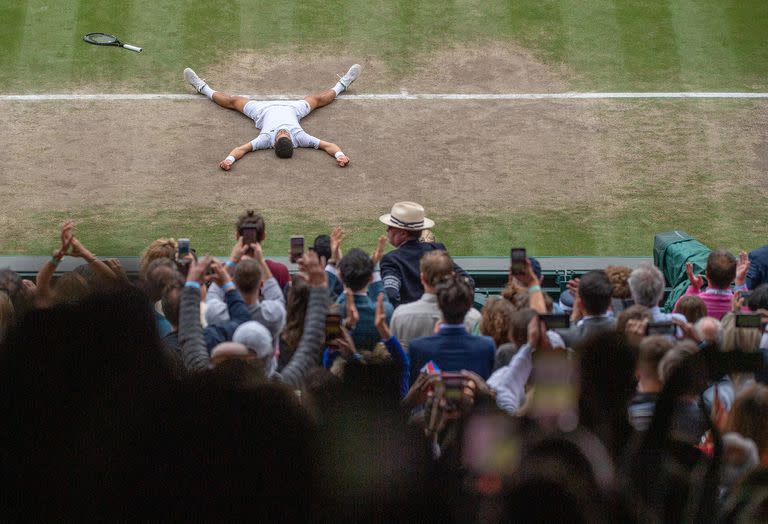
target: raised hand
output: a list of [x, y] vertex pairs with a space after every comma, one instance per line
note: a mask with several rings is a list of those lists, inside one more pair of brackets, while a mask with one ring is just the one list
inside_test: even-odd
[[534, 316], [529, 323], [527, 328], [528, 340], [529, 345], [536, 351], [549, 351], [553, 349], [551, 342], [546, 332], [546, 326], [543, 320], [538, 316]]
[[213, 261], [212, 256], [205, 256], [197, 261], [191, 260], [189, 269], [187, 275], [187, 281], [202, 283], [204, 275]]
[[379, 263], [384, 253], [384, 249], [387, 243], [388, 239], [386, 235], [381, 235], [377, 240], [377, 244], [371, 256], [374, 266]]
[[232, 281], [231, 277], [224, 264], [222, 264], [215, 259], [211, 259], [210, 266], [214, 271], [212, 275], [210, 275], [210, 280], [214, 281], [218, 285], [222, 287], [228, 282]]
[[741, 250], [737, 259], [735, 282], [736, 286], [740, 286], [744, 285], [748, 271], [751, 264], [747, 253], [748, 252]]
[[378, 293], [375, 313], [375, 325], [383, 341], [384, 340], [388, 340], [391, 336], [391, 332], [387, 323], [386, 315], [384, 305], [384, 293]]
[[249, 249], [249, 246], [243, 243], [243, 238], [244, 237], [240, 236], [231, 251], [230, 260], [235, 263], [239, 262]]
[[299, 266], [300, 270], [303, 274], [303, 278], [307, 281], [310, 286], [315, 287], [327, 287], [327, 275], [319, 260], [317, 253], [313, 251], [306, 251], [303, 256], [299, 259]]
[[683, 334], [683, 338], [687, 338], [692, 340], [697, 344], [702, 342], [701, 338], [698, 335], [694, 329], [692, 324], [684, 321], [677, 318], [672, 318], [671, 321], [674, 324], [679, 327]]
[[693, 270], [693, 266], [690, 262], [686, 262], [686, 271], [690, 284], [698, 291], [703, 287], [704, 281], [702, 275], [694, 275]]
[[342, 258], [342, 252], [341, 247], [345, 234], [344, 230], [340, 227], [335, 227], [330, 236], [331, 258], [332, 261], [337, 262]]
[[525, 287], [528, 288], [535, 285], [540, 285], [540, 282], [535, 273], [529, 258], [526, 258], [525, 263], [525, 269], [523, 273], [519, 274], [513, 274], [511, 266], [510, 269], [509, 276], [510, 280], [515, 280]]
[[738, 290], [731, 296], [731, 312], [738, 313], [744, 306], [744, 300], [742, 297], [742, 290]]
[[356, 307], [354, 300], [354, 294], [351, 289], [347, 288], [345, 290], [346, 305], [345, 303], [346, 311], [345, 324], [347, 328], [354, 329], [359, 320], [359, 313]]
[[347, 359], [357, 352], [354, 342], [346, 329], [342, 326], [340, 335], [328, 342], [328, 347], [340, 353], [343, 358]]
[[60, 235], [60, 248], [53, 253], [53, 257], [60, 259], [68, 253], [73, 237], [73, 230], [75, 226], [75, 221], [69, 220], [63, 224]]
[[81, 258], [89, 263], [95, 260], [96, 258], [77, 238], [71, 237], [70, 245], [71, 247], [70, 256]]

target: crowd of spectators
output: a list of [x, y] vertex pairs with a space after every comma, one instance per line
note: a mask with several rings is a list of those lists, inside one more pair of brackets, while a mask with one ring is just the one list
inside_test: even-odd
[[[648, 263], [634, 269], [613, 266], [583, 274], [554, 299], [544, 292], [539, 262], [528, 257], [522, 269], [511, 264], [507, 288], [475, 309], [474, 282], [435, 239], [422, 205], [400, 201], [379, 218], [387, 232], [367, 246], [345, 246], [342, 228], [320, 235], [298, 259], [296, 272], [264, 256], [265, 220], [249, 210], [235, 222], [231, 254], [225, 261], [188, 252], [175, 239], [155, 239], [142, 254], [138, 279], [132, 282], [117, 260], [100, 260], [78, 239], [74, 222], [64, 224], [53, 255], [31, 282], [8, 269], [0, 270], [0, 377], [3, 421], [0, 433], [3, 513], [8, 520], [224, 520], [234, 518], [303, 521], [751, 522], [768, 520], [768, 340], [768, 289], [747, 254], [713, 250], [702, 276], [687, 267], [690, 286], [671, 312], [660, 309], [666, 286], [661, 270]], [[83, 260], [75, 270], [55, 277], [64, 256]]]

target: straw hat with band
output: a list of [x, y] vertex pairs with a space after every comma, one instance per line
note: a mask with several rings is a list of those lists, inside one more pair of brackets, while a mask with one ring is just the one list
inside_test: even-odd
[[425, 210], [419, 203], [405, 201], [403, 202], [398, 202], [393, 205], [390, 213], [380, 216], [379, 219], [385, 225], [410, 231], [419, 231], [432, 228], [436, 223], [425, 216]]

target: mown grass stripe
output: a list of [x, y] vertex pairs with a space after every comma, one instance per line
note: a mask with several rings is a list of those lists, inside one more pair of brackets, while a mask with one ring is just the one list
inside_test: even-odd
[[[722, 99], [768, 99], [768, 93], [762, 92], [628, 92], [606, 93], [575, 92], [565, 93], [473, 93], [466, 94], [450, 93], [410, 93], [403, 91], [399, 93], [385, 94], [372, 94], [342, 95], [338, 100], [486, 100], [558, 100], [581, 99]], [[192, 100], [206, 100], [196, 94], [154, 93], [120, 94], [104, 93], [106, 94], [48, 94], [0, 95], [0, 101], [25, 101], [29, 102], [101, 100], [110, 101]], [[301, 99], [305, 95], [298, 94], [276, 95], [256, 94], [252, 95], [243, 95], [255, 100], [290, 100]]]

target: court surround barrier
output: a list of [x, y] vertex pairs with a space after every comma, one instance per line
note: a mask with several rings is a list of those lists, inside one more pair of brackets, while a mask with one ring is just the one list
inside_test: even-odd
[[[590, 270], [604, 268], [610, 265], [622, 265], [634, 268], [644, 262], [652, 262], [651, 257], [553, 257], [544, 256], [535, 258], [541, 263], [543, 278], [543, 288], [556, 299], [565, 288], [567, 281]], [[475, 299], [475, 306], [481, 309], [488, 297], [499, 294], [506, 284], [508, 279], [509, 257], [454, 257], [457, 263], [469, 273], [476, 282]], [[0, 256], [0, 268], [10, 268], [26, 278], [34, 279], [39, 269], [49, 258], [44, 256]], [[117, 258], [125, 269], [131, 279], [138, 278], [139, 257], [102, 257], [106, 258]], [[57, 276], [69, 271], [81, 264], [83, 260], [65, 257], [55, 271]], [[287, 257], [268, 257], [271, 259], [286, 264], [292, 273], [297, 270], [296, 264], [289, 264]], [[224, 260], [228, 257], [217, 257]]]
[[[666, 297], [664, 308], [670, 311], [677, 299], [685, 292], [688, 282], [685, 270], [685, 262], [692, 262], [695, 272], [703, 272], [710, 249], [683, 231], [678, 230], [655, 234], [652, 257], [604, 257], [592, 256], [556, 257], [546, 256], [536, 257], [542, 268], [544, 290], [557, 300], [569, 280], [595, 269], [602, 269], [610, 265], [628, 266], [633, 269], [644, 263], [653, 262], [662, 272], [666, 280]], [[508, 281], [509, 257], [458, 257], [453, 258], [475, 279], [475, 306], [481, 308], [489, 297], [500, 293]], [[34, 279], [40, 267], [49, 259], [45, 256], [0, 256], [0, 269], [8, 267], [25, 278]], [[112, 257], [118, 259], [133, 280], [138, 277], [139, 257]], [[83, 262], [79, 259], [65, 257], [57, 268], [56, 276], [72, 270]], [[296, 265], [289, 262], [287, 257], [269, 257], [273, 260], [286, 264], [292, 273], [297, 270]]]

